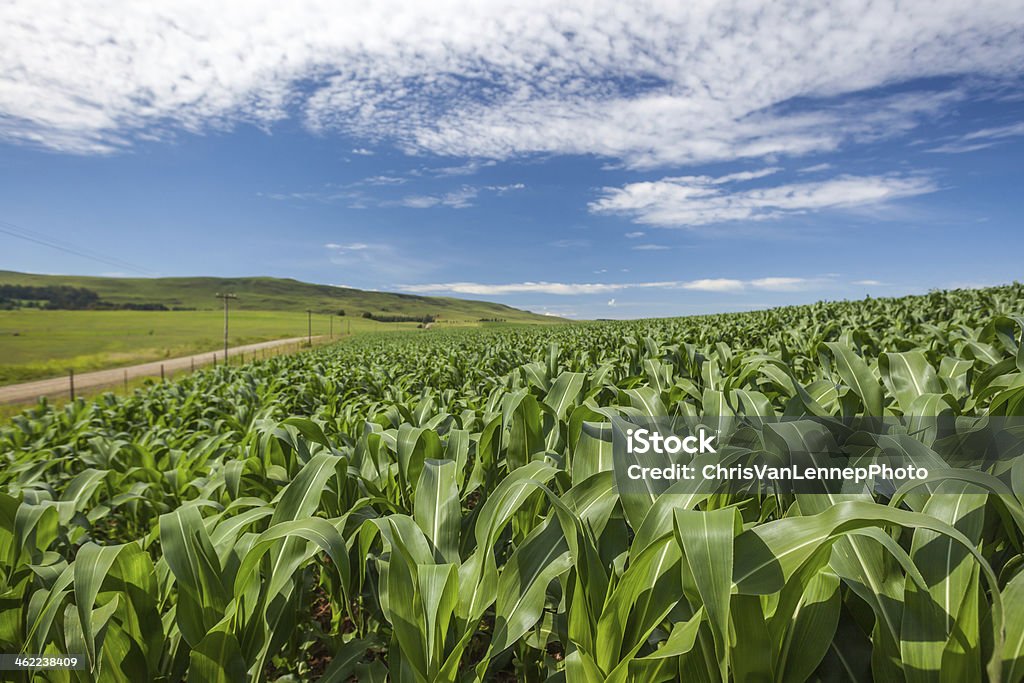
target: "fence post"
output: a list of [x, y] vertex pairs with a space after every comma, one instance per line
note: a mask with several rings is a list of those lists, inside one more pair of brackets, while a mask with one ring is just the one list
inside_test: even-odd
[[161, 374], [161, 382], [165, 381], [165, 371], [164, 364], [161, 364], [160, 368]]
[[217, 363], [216, 356], [215, 352], [213, 355], [213, 367], [215, 368]]
[[69, 380], [70, 400], [74, 402], [75, 396], [74, 373], [74, 369], [69, 369]]
[[127, 394], [128, 388], [128, 371], [126, 368], [124, 371], [124, 380], [123, 378], [124, 388], [124, 389]]
[[190, 371], [194, 373], [195, 369], [195, 361], [194, 357], [190, 357]]

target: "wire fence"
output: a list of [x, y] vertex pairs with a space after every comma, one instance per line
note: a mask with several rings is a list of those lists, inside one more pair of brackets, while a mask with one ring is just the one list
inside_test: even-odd
[[[218, 351], [146, 363], [125, 368], [118, 368], [82, 373], [69, 368], [66, 380], [54, 378], [0, 388], [0, 404], [14, 405], [36, 403], [40, 398], [73, 400], [110, 391], [127, 394], [146, 385], [147, 381], [157, 380], [164, 382], [208, 368], [216, 367], [225, 363], [224, 351]], [[258, 362], [283, 355], [289, 355], [330, 343], [349, 336], [345, 334], [335, 335], [330, 338], [323, 336], [253, 349], [228, 349], [227, 364], [237, 366]]]

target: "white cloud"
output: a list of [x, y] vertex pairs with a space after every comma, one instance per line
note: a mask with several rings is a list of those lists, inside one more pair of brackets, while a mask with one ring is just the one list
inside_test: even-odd
[[751, 280], [743, 280], [724, 278], [704, 279], [683, 283], [682, 288], [687, 289], [714, 292], [736, 292], [750, 289], [764, 291], [788, 292], [801, 291], [821, 286], [827, 283], [826, 279], [815, 278], [780, 277], [767, 277]]
[[435, 196], [411, 195], [398, 200], [396, 203], [407, 208], [415, 208], [419, 209], [426, 208], [430, 208], [440, 204], [440, 198]]
[[258, 196], [277, 201], [312, 202], [327, 204], [342, 201], [361, 204], [365, 198], [364, 194], [359, 190], [327, 186], [324, 190], [320, 190], [285, 192], [256, 192]]
[[669, 250], [672, 248], [665, 245], [655, 244], [642, 244], [631, 247], [632, 250], [641, 251], [656, 251]]
[[964, 140], [991, 139], [1000, 139], [1024, 135], [1024, 122], [1019, 122], [1008, 125], [983, 129], [969, 133], [964, 136]]
[[458, 209], [472, 206], [472, 200], [476, 198], [479, 192], [477, 188], [471, 187], [464, 187], [459, 190], [447, 193], [442, 196], [441, 203], [445, 206]]
[[492, 185], [484, 186], [484, 189], [497, 193], [498, 195], [502, 195], [512, 191], [522, 190], [526, 187], [524, 183], [518, 182], [520, 183], [516, 183], [501, 185]]
[[473, 205], [472, 201], [478, 196], [477, 188], [464, 185], [461, 189], [439, 195], [413, 195], [405, 197], [394, 202], [382, 202], [381, 205], [396, 205], [416, 209], [431, 208], [437, 206], [444, 206], [457, 209], [467, 208]]
[[517, 304], [517, 308], [553, 317], [574, 318], [580, 317], [581, 313], [579, 310], [571, 305], [561, 306], [563, 305], [551, 305], [535, 303], [531, 304]]
[[561, 248], [582, 248], [589, 247], [591, 244], [590, 240], [584, 239], [561, 239], [549, 243], [550, 246]]
[[716, 278], [712, 279], [702, 279], [689, 282], [684, 284], [683, 288], [693, 290], [715, 292], [733, 292], [742, 290], [745, 284], [742, 280], [725, 278]]
[[804, 278], [784, 277], [767, 277], [751, 280], [749, 283], [753, 288], [770, 291], [798, 291], [807, 288], [810, 281]]
[[328, 243], [323, 246], [332, 251], [340, 252], [363, 251], [373, 248], [368, 243], [352, 243], [346, 244]]
[[616, 298], [612, 298], [608, 300], [607, 305], [608, 306], [613, 308], [616, 304]]
[[[289, 117], [300, 117], [312, 130], [343, 133], [365, 144], [352, 153], [391, 143], [406, 151], [495, 159], [530, 153], [597, 154], [637, 167], [811, 153], [907, 130], [975, 92], [966, 90], [1017, 75], [1024, 60], [1024, 14], [1004, 0], [898, 3], [863, 0], [827, 4], [811, 0], [756, 0], [750, 3], [703, 3], [517, 0], [422, 2], [396, 0], [338, 5], [327, 0], [306, 0], [298, 3], [153, 0], [128, 5], [110, 0], [15, 0], [0, 5], [5, 47], [0, 53], [0, 138], [71, 152], [96, 153], [122, 148], [134, 142], [249, 123], [265, 128]], [[837, 106], [835, 97], [930, 76], [981, 75], [947, 94], [921, 91], [863, 98]]]
[[494, 166], [497, 163], [492, 159], [483, 161], [474, 159], [459, 165], [428, 169], [418, 172], [418, 174], [427, 174], [442, 177], [472, 175], [478, 172], [482, 168]]
[[628, 239], [634, 239], [642, 237], [647, 234], [643, 231], [633, 231], [625, 233], [625, 237]]
[[634, 222], [661, 227], [694, 227], [732, 221], [764, 220], [791, 214], [830, 209], [844, 209], [882, 203], [890, 200], [932, 192], [938, 189], [931, 179], [918, 175], [852, 176], [846, 175], [823, 181], [777, 185], [769, 187], [741, 188], [729, 187], [737, 182], [766, 175], [762, 174], [733, 174], [721, 177], [697, 176], [667, 177], [659, 181], [631, 183], [619, 188], [605, 188], [603, 196], [589, 205], [592, 212], [630, 215]]
[[992, 147], [1009, 138], [1024, 136], [1024, 122], [1004, 126], [982, 129], [965, 134], [960, 137], [926, 151], [936, 153], [966, 153]]
[[718, 185], [757, 179], [772, 175], [782, 170], [780, 167], [770, 167], [754, 171], [747, 171], [737, 172], [717, 177], [700, 176], [699, 178], [706, 179], [707, 184]]
[[490, 284], [471, 282], [461, 282], [397, 285], [401, 291], [416, 293], [447, 293], [481, 295], [500, 295], [530, 293], [540, 293], [558, 295], [579, 295], [602, 294], [634, 289], [680, 289], [711, 292], [738, 292], [746, 290], [775, 291], [795, 291], [817, 287], [823, 284], [823, 280], [791, 277], [767, 277], [753, 280], [744, 280], [725, 278], [703, 279], [687, 281], [661, 281], [614, 283], [566, 283], [541, 281], [500, 284]]
[[873, 279], [865, 279], [861, 280], [853, 281], [852, 284], [862, 286], [879, 286], [883, 285], [883, 282]]
[[996, 144], [995, 142], [963, 143], [964, 142], [950, 142], [924, 151], [931, 153], [956, 154], [967, 153], [981, 150], [989, 148]]
[[442, 207], [461, 209], [473, 206], [473, 202], [483, 190], [502, 197], [509, 192], [526, 188], [522, 183], [479, 187], [464, 185], [458, 189], [447, 192], [432, 194], [411, 194], [395, 199], [389, 199], [370, 195], [364, 188], [371, 186], [396, 186], [405, 184], [408, 179], [397, 176], [377, 175], [340, 187], [330, 187], [323, 191], [256, 193], [260, 196], [282, 201], [306, 201], [322, 203], [346, 202], [349, 208], [360, 209], [370, 207], [401, 207], [419, 209]]
[[371, 185], [378, 186], [399, 185], [407, 183], [409, 179], [398, 176], [383, 174], [364, 178], [363, 180], [353, 184], [354, 185]]
[[671, 282], [653, 283], [627, 283], [623, 284], [607, 283], [561, 283], [540, 281], [503, 284], [489, 284], [470, 282], [460, 282], [408, 285], [398, 285], [399, 290], [414, 293], [449, 293], [483, 295], [497, 295], [527, 293], [539, 293], [565, 295], [594, 294], [612, 292], [639, 287], [670, 287], [676, 284]]
[[375, 155], [373, 151], [366, 148], [352, 148], [351, 153], [362, 156], [370, 156]]
[[491, 192], [501, 197], [509, 192], [524, 189], [525, 185], [521, 182], [507, 185], [490, 185], [478, 187], [467, 185], [463, 185], [460, 189], [442, 194], [430, 195], [411, 195], [395, 201], [383, 201], [378, 204], [384, 206], [391, 206], [396, 205], [411, 208], [430, 208], [438, 206], [444, 206], [458, 209], [467, 208], [473, 206], [473, 201], [480, 195], [481, 191]]
[[809, 166], [798, 169], [798, 173], [814, 173], [821, 172], [832, 169], [832, 164], [828, 163], [820, 163], [813, 165]]

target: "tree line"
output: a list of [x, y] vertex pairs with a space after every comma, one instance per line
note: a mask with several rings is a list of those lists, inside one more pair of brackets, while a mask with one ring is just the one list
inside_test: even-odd
[[97, 292], [86, 288], [63, 285], [39, 286], [8, 284], [0, 284], [0, 309], [9, 310], [23, 308], [37, 308], [51, 310], [170, 310], [163, 303], [115, 303], [103, 301]]

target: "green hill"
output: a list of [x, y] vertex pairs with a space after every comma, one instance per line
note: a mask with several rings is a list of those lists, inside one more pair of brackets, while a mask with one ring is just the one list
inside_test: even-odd
[[267, 277], [222, 278], [208, 277], [126, 278], [30, 274], [0, 270], [0, 285], [5, 284], [39, 287], [68, 286], [85, 288], [98, 294], [102, 302], [117, 305], [137, 305], [160, 304], [172, 309], [214, 310], [222, 306], [215, 294], [228, 291], [239, 296], [231, 305], [238, 310], [263, 311], [304, 311], [310, 308], [314, 313], [329, 314], [343, 310], [347, 316], [359, 317], [367, 312], [377, 316], [430, 316], [443, 320], [471, 321], [497, 319], [509, 322], [551, 323], [558, 320], [500, 304], [481, 301], [371, 291], [301, 282], [297, 280]]

